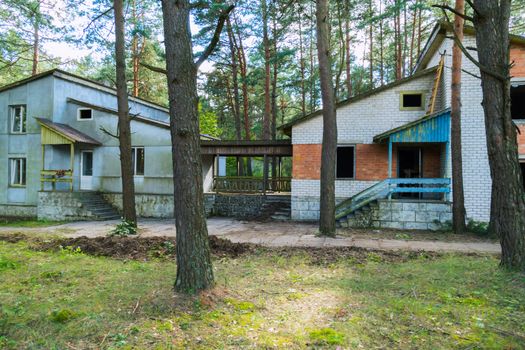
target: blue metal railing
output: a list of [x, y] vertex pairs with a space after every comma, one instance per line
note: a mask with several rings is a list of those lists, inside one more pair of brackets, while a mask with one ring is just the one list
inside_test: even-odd
[[344, 217], [372, 202], [379, 199], [390, 198], [393, 193], [450, 193], [450, 178], [390, 178], [377, 183], [352, 197], [343, 201], [336, 206], [336, 220]]

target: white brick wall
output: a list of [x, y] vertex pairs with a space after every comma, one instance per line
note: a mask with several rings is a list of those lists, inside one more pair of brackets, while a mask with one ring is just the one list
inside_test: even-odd
[[[336, 180], [335, 187], [336, 185], [336, 197], [341, 198], [347, 198], [352, 196], [377, 183], [377, 181], [369, 181], [347, 180]], [[292, 196], [316, 197], [320, 197], [320, 180], [302, 180], [292, 179]]]
[[[399, 92], [410, 90], [422, 90], [430, 92], [432, 85], [434, 74], [427, 75], [400, 85], [337, 109], [338, 143], [363, 143], [368, 144], [373, 143], [373, 137], [384, 132], [422, 117], [426, 111], [399, 111]], [[322, 117], [318, 116], [292, 127], [292, 144], [320, 144], [322, 140]], [[428, 100], [430, 93], [425, 94]]]
[[[462, 76], [462, 133], [463, 167], [465, 202], [467, 217], [480, 221], [488, 221], [490, 217], [491, 179], [487, 150], [483, 108], [481, 104], [482, 98], [481, 81], [463, 71]], [[452, 52], [452, 39], [445, 39], [427, 67], [431, 67], [439, 62], [440, 53], [446, 52], [445, 60], [444, 91], [445, 107], [450, 107], [450, 95]], [[479, 69], [463, 55], [462, 69], [479, 76]], [[464, 47], [476, 47], [475, 36], [467, 35], [464, 39]], [[473, 57], [477, 58], [477, 52], [470, 51]]]

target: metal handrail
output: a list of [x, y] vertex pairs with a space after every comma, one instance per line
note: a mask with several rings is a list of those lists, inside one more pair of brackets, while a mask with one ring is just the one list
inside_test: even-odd
[[346, 216], [355, 211], [376, 200], [384, 198], [388, 198], [394, 193], [449, 193], [451, 180], [448, 178], [389, 178], [377, 183], [340, 203], [336, 207], [336, 220]]

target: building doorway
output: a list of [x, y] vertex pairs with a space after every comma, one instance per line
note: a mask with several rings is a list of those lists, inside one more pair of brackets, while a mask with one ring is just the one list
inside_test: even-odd
[[[397, 174], [398, 178], [422, 178], [422, 149], [419, 147], [413, 147], [409, 148], [398, 148], [398, 158]], [[404, 199], [420, 199], [420, 193], [399, 193], [397, 198]], [[399, 185], [406, 187], [416, 187], [419, 185], [413, 185], [408, 184], [404, 185]]]
[[93, 183], [92, 179], [93, 175], [93, 151], [81, 151], [81, 165], [80, 188], [82, 190], [93, 190]]

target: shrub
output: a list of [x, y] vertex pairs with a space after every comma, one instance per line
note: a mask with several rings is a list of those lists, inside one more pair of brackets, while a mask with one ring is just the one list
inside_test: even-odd
[[115, 229], [112, 230], [109, 234], [109, 236], [123, 236], [136, 235], [137, 233], [137, 228], [135, 224], [133, 222], [122, 219], [122, 221], [116, 225]]
[[484, 222], [479, 222], [472, 219], [469, 219], [467, 225], [467, 231], [468, 231], [477, 235], [482, 236], [489, 236], [488, 223]]

